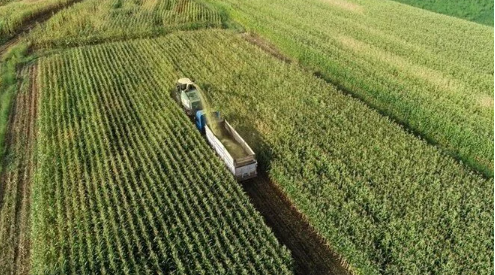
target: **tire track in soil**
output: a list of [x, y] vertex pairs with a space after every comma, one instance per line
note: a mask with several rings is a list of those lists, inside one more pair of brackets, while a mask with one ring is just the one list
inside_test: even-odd
[[295, 270], [296, 274], [320, 274], [349, 275], [348, 266], [341, 258], [330, 249], [323, 238], [319, 236], [306, 219], [291, 203], [277, 184], [270, 180], [266, 174], [260, 173], [258, 177], [241, 183], [242, 187], [249, 197], [251, 202], [264, 218], [267, 225], [271, 228], [278, 240], [290, 250], [295, 263]]
[[[1, 178], [2, 188], [6, 196], [0, 205], [0, 220], [9, 225], [1, 227], [0, 242], [3, 248], [0, 252], [0, 269], [3, 274], [29, 274], [29, 251], [30, 247], [29, 234], [30, 196], [30, 190], [34, 172], [35, 162], [34, 153], [36, 137], [36, 120], [38, 112], [38, 95], [36, 75], [37, 67], [33, 65], [24, 69], [21, 73], [27, 73], [30, 80], [20, 85], [10, 117], [6, 143], [7, 150], [14, 165], [6, 169]], [[25, 90], [24, 85], [30, 85]]]

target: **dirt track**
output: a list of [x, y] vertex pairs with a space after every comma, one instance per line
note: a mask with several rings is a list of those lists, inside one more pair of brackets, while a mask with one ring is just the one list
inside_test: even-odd
[[9, 128], [6, 139], [7, 150], [8, 154], [4, 162], [5, 171], [0, 180], [4, 192], [0, 202], [0, 245], [0, 269], [3, 274], [29, 274], [29, 235], [30, 191], [34, 170], [34, 146], [36, 138], [36, 121], [38, 106], [38, 95], [36, 79], [37, 68], [33, 65], [25, 68], [21, 73], [28, 75], [30, 80], [20, 85], [9, 121]]
[[267, 224], [273, 231], [278, 240], [290, 250], [295, 263], [295, 268], [296, 274], [330, 274], [339, 275], [350, 274], [344, 266], [337, 255], [331, 251], [322, 238], [317, 235], [314, 230], [304, 218], [291, 204], [276, 184], [270, 180], [266, 175], [260, 175], [259, 177], [242, 183], [243, 188], [249, 196], [251, 201], [255, 207], [264, 217]]

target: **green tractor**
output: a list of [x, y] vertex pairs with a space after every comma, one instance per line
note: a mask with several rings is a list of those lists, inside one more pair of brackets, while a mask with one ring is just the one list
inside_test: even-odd
[[202, 110], [201, 100], [198, 89], [195, 83], [188, 78], [182, 78], [177, 81], [174, 95], [175, 99], [183, 108], [187, 115], [191, 117], [195, 115], [198, 110]]

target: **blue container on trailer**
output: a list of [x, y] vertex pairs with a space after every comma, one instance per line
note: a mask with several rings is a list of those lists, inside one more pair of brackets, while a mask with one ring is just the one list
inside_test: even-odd
[[[200, 110], [196, 112], [195, 119], [195, 124], [197, 128], [201, 133], [205, 133], [205, 127], [207, 123], [206, 118], [205, 112], [204, 110]], [[215, 111], [211, 113], [213, 114], [213, 116], [218, 120], [220, 120], [220, 115], [219, 111]]]

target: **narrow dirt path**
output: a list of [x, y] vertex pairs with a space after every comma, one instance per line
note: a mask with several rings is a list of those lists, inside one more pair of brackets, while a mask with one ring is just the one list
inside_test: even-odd
[[36, 76], [37, 68], [34, 64], [21, 71], [29, 80], [22, 83], [19, 88], [10, 118], [9, 130], [7, 134], [6, 143], [8, 154], [3, 164], [6, 164], [5, 171], [0, 179], [4, 195], [0, 204], [0, 248], [0, 269], [3, 274], [29, 274], [29, 224], [30, 202], [30, 189], [35, 167], [34, 149], [36, 138], [36, 119], [38, 112], [38, 96]]
[[307, 274], [322, 274], [345, 275], [350, 274], [343, 263], [337, 255], [326, 245], [324, 240], [319, 236], [305, 219], [291, 204], [277, 185], [273, 182], [265, 175], [261, 174], [256, 178], [242, 183], [241, 185], [249, 197], [251, 202], [264, 218], [267, 224], [273, 231], [278, 240], [290, 250], [295, 263], [295, 268], [296, 274], [306, 275]]

